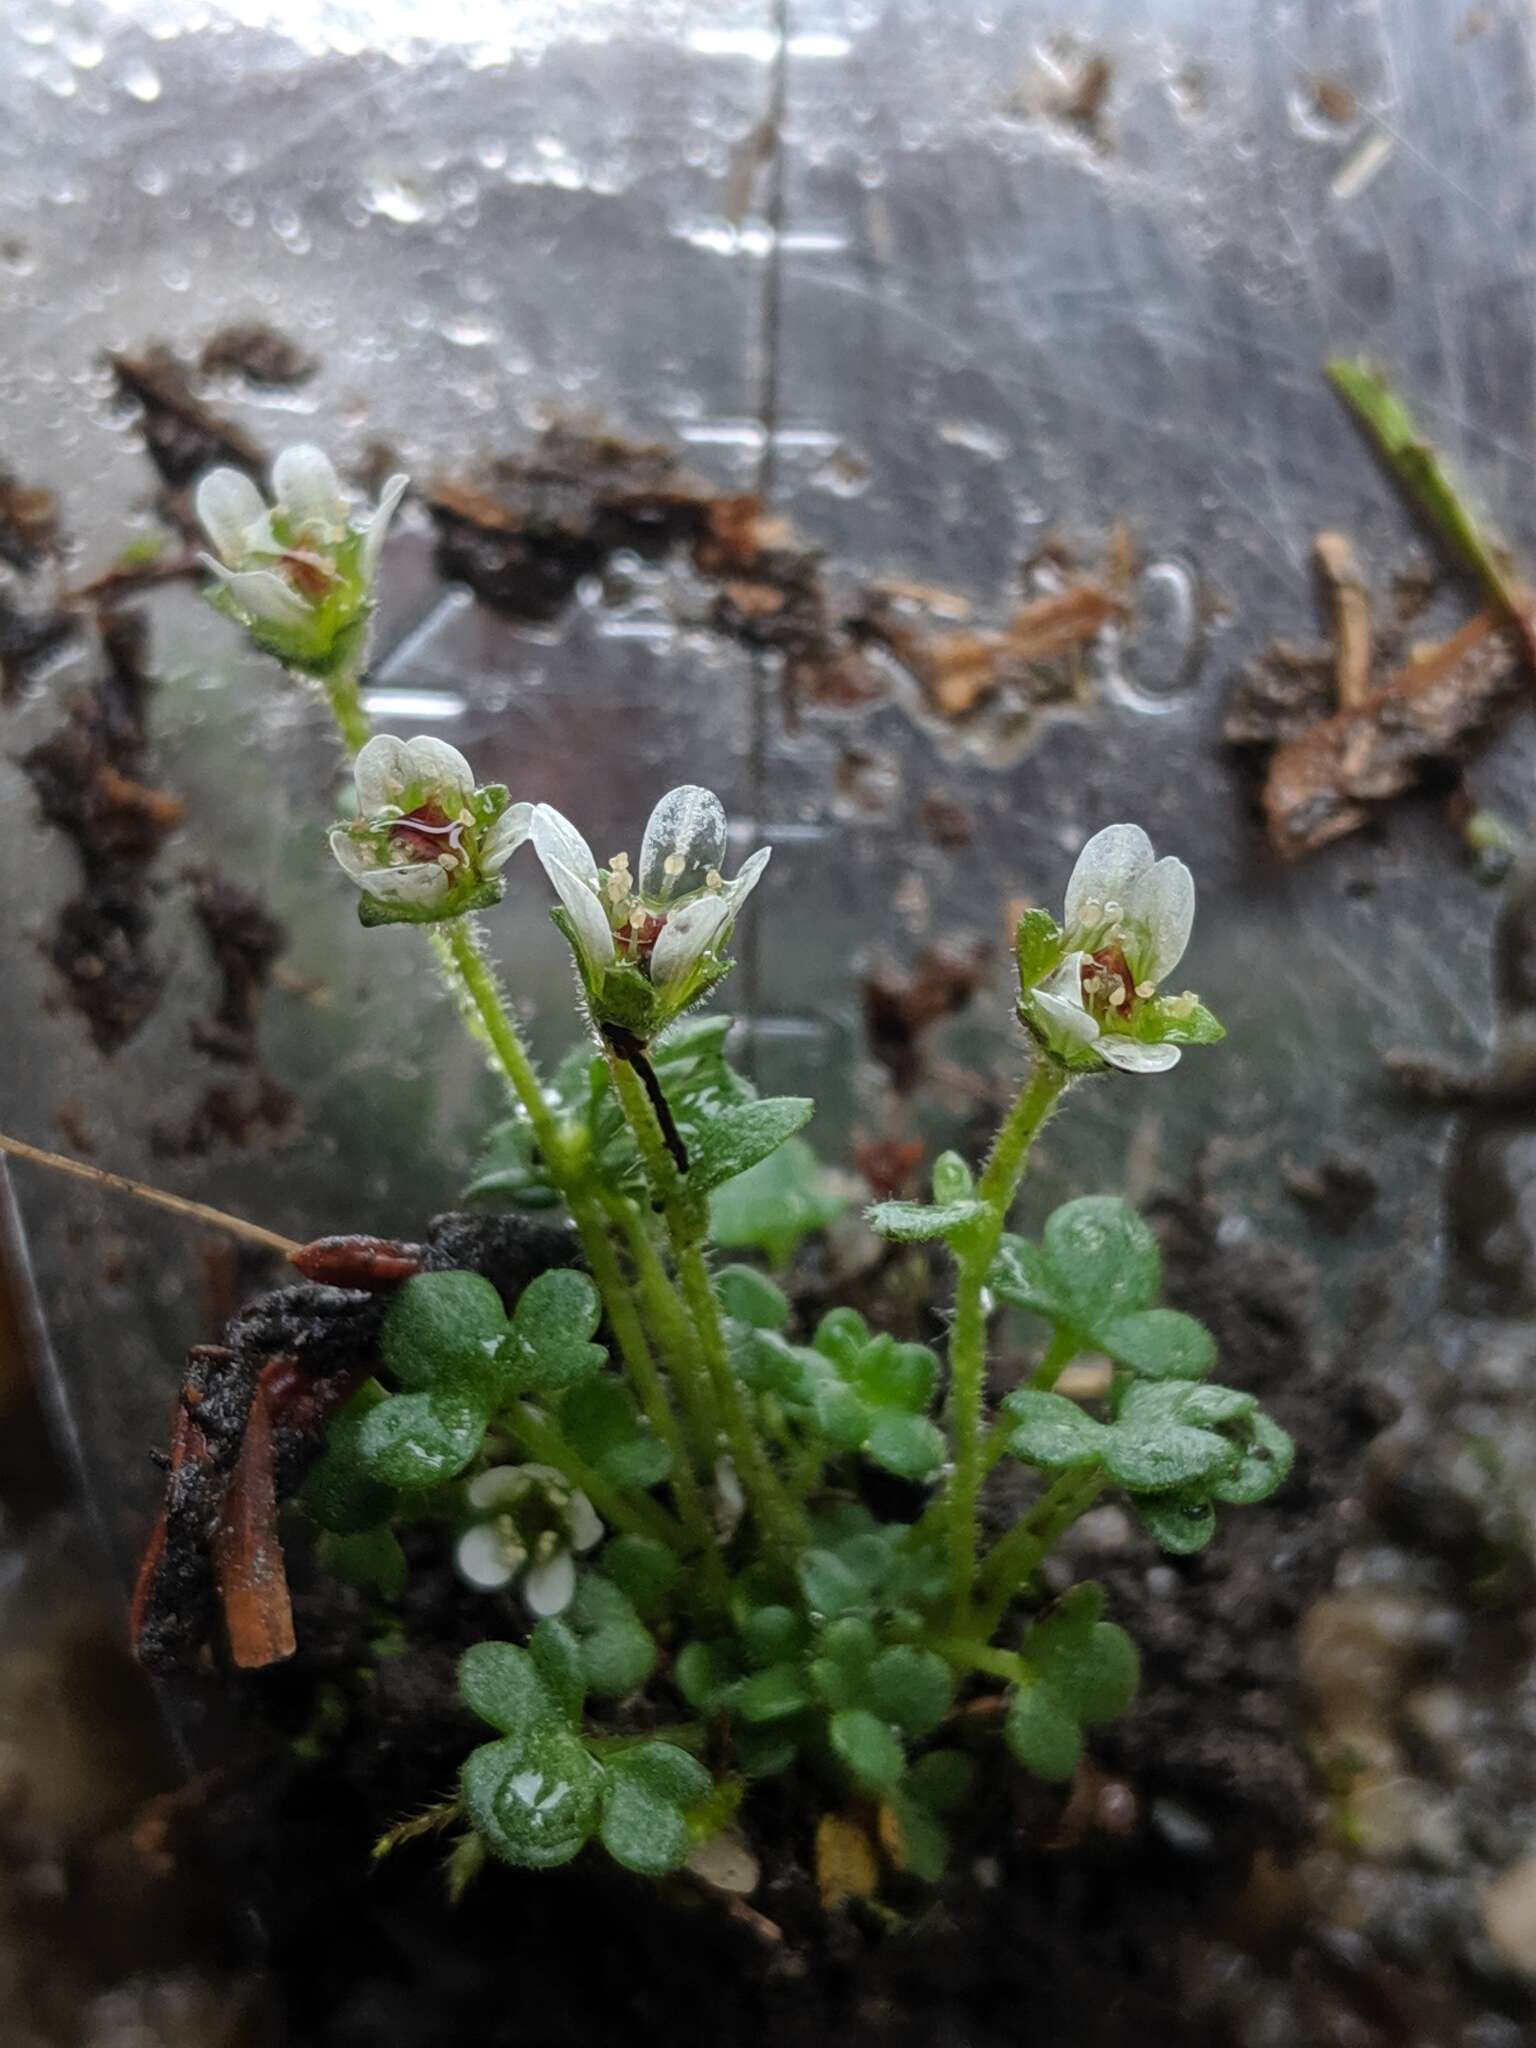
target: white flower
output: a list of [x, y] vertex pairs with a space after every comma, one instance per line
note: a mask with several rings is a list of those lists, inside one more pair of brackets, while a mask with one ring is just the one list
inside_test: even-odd
[[557, 1470], [540, 1464], [490, 1467], [476, 1476], [465, 1489], [469, 1508], [477, 1516], [458, 1538], [454, 1560], [461, 1577], [478, 1590], [503, 1590], [521, 1576], [523, 1598], [532, 1612], [540, 1616], [558, 1615], [568, 1607], [576, 1592], [576, 1557], [595, 1547], [604, 1537], [604, 1526], [585, 1494], [572, 1488]]
[[390, 478], [370, 515], [354, 520], [329, 458], [317, 446], [299, 445], [284, 450], [273, 465], [271, 506], [248, 476], [231, 468], [214, 469], [202, 478], [196, 492], [196, 511], [216, 553], [201, 558], [218, 581], [221, 604], [263, 642], [297, 666], [321, 667], [333, 656], [337, 640], [367, 612], [383, 539], [408, 481], [402, 474]]
[[353, 823], [332, 828], [331, 851], [351, 880], [379, 906], [388, 906], [377, 921], [451, 915], [499, 896], [498, 873], [529, 834], [531, 805], [508, 805], [506, 790], [499, 785], [477, 786], [471, 766], [453, 746], [428, 735], [406, 740], [380, 734], [363, 746], [354, 765], [359, 817]]
[[1138, 826], [1123, 823], [1100, 830], [1082, 849], [1066, 891], [1064, 928], [1049, 971], [1023, 992], [1026, 1018], [1068, 1064], [1092, 1064], [1094, 1057], [1128, 1072], [1151, 1073], [1169, 1070], [1180, 1058], [1180, 1043], [1221, 1036], [1220, 1029], [1193, 997], [1157, 1000], [1158, 986], [1183, 958], [1192, 926], [1196, 890], [1189, 869], [1175, 857], [1156, 858], [1148, 835]]
[[710, 790], [688, 784], [667, 793], [654, 808], [643, 838], [638, 876], [631, 872], [627, 853], [616, 854], [606, 869], [600, 869], [584, 837], [559, 813], [541, 803], [532, 812], [531, 839], [569, 918], [588, 979], [598, 979], [615, 964], [636, 967], [658, 991], [677, 993], [729, 930], [769, 861], [771, 849], [763, 847], [749, 857], [734, 880], [721, 875], [727, 836], [726, 816], [718, 797]]

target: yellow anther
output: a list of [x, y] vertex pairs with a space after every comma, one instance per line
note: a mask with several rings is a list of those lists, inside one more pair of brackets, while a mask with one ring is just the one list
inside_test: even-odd
[[629, 912], [629, 922], [634, 929], [639, 930], [643, 928], [648, 918], [648, 913], [644, 906], [636, 903]]
[[1137, 997], [1143, 1000], [1147, 1000], [1153, 997], [1155, 993], [1155, 984], [1145, 981], [1137, 984], [1135, 991]]
[[720, 889], [723, 884], [723, 879], [719, 871], [712, 868], [707, 874], [705, 880], [705, 887], [711, 891]]
[[685, 856], [679, 853], [674, 853], [666, 857], [663, 866], [664, 873], [670, 877], [676, 877], [684, 872], [687, 864]]

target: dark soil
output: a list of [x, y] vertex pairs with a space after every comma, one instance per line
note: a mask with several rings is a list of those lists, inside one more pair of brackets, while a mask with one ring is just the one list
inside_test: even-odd
[[874, 969], [865, 977], [861, 992], [866, 1045], [874, 1058], [884, 1067], [898, 1093], [910, 1093], [923, 1074], [926, 1036], [935, 1024], [964, 1010], [987, 980], [993, 949], [982, 940], [967, 942], [946, 941], [923, 950], [905, 974], [884, 966]]
[[213, 410], [194, 390], [187, 368], [168, 347], [153, 343], [140, 355], [114, 354], [109, 359], [122, 402], [139, 411], [146, 452], [165, 486], [159, 506], [170, 522], [193, 536], [198, 532], [188, 493], [190, 487], [206, 469], [224, 463], [260, 479], [268, 466], [263, 452], [245, 431]]
[[19, 694], [34, 672], [70, 642], [81, 631], [81, 621], [69, 612], [57, 609], [36, 610], [16, 606], [0, 592], [0, 703], [7, 703]]
[[51, 490], [27, 484], [0, 465], [0, 558], [21, 572], [31, 572], [45, 557], [56, 553], [61, 539], [57, 498]]

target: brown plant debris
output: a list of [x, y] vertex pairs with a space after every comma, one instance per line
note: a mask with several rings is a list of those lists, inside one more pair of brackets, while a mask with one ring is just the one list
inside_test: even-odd
[[20, 693], [35, 671], [78, 634], [81, 621], [62, 610], [32, 611], [15, 606], [0, 592], [0, 703], [10, 702]]
[[1379, 1196], [1379, 1181], [1364, 1159], [1331, 1154], [1325, 1156], [1315, 1165], [1286, 1164], [1283, 1175], [1285, 1186], [1293, 1198], [1315, 1211], [1324, 1226], [1339, 1236], [1348, 1233], [1371, 1212]]
[[20, 572], [30, 572], [47, 556], [57, 553], [60, 541], [57, 498], [51, 490], [23, 484], [12, 472], [0, 465], [0, 557]]
[[1359, 109], [1356, 94], [1345, 84], [1333, 76], [1323, 75], [1313, 79], [1311, 85], [1311, 99], [1314, 110], [1323, 118], [1339, 126], [1346, 126], [1355, 119]]
[[262, 1137], [290, 1133], [298, 1119], [297, 1096], [261, 1066], [259, 1038], [262, 1002], [288, 935], [257, 898], [207, 867], [189, 871], [193, 915], [218, 978], [212, 1008], [206, 1016], [193, 1019], [189, 1027], [192, 1046], [211, 1061], [247, 1070], [209, 1082], [191, 1112], [179, 1122], [161, 1121], [150, 1134], [153, 1148], [160, 1157], [202, 1157], [219, 1146], [246, 1147]]
[[924, 1060], [922, 1041], [933, 1024], [966, 1008], [984, 982], [994, 949], [979, 938], [966, 943], [944, 942], [923, 950], [905, 975], [891, 968], [876, 968], [866, 976], [862, 988], [865, 1034], [870, 1053], [886, 1069], [898, 1093], [909, 1093], [922, 1075]]
[[213, 1058], [240, 1065], [253, 1065], [257, 1058], [261, 1002], [286, 942], [286, 933], [256, 897], [207, 867], [190, 871], [193, 912], [218, 975], [218, 988], [211, 1013], [191, 1026], [194, 1045]]
[[153, 684], [146, 665], [147, 629], [138, 613], [110, 614], [102, 628], [105, 670], [90, 692], [72, 705], [62, 726], [21, 759], [44, 818], [73, 844], [82, 872], [82, 892], [63, 907], [48, 952], [64, 981], [68, 999], [84, 1018], [98, 1049], [113, 1053], [137, 1032], [159, 1001], [165, 976], [151, 951], [150, 873], [164, 841], [183, 816], [179, 800], [150, 783], [147, 708]]
[[1511, 707], [1518, 695], [1522, 654], [1514, 635], [1492, 612], [1479, 613], [1448, 640], [1407, 662], [1356, 706], [1341, 710], [1281, 745], [1270, 759], [1262, 801], [1272, 845], [1283, 858], [1296, 859], [1365, 824], [1372, 806], [1413, 788], [1428, 769], [1461, 759], [1491, 721]]
[[173, 493], [182, 491], [210, 466], [224, 462], [257, 478], [264, 473], [267, 459], [242, 428], [218, 415], [193, 390], [186, 368], [166, 346], [154, 343], [141, 354], [112, 353], [108, 358], [122, 401], [140, 408], [146, 450], [159, 474]]
[[295, 387], [311, 379], [318, 367], [318, 360], [278, 330], [261, 322], [240, 322], [222, 327], [204, 346], [198, 364], [204, 375], [232, 374], [255, 386], [273, 388]]
[[1356, 708], [1369, 695], [1373, 655], [1373, 642], [1370, 597], [1351, 542], [1339, 531], [1321, 531], [1314, 540], [1314, 556], [1331, 595], [1335, 646], [1335, 696], [1340, 709]]
[[855, 636], [881, 646], [915, 679], [932, 709], [947, 719], [964, 719], [1006, 688], [1031, 703], [1073, 696], [1075, 679], [1061, 668], [1062, 659], [1080, 653], [1108, 627], [1129, 617], [1128, 601], [1105, 580], [1080, 579], [1028, 599], [1002, 629], [971, 628], [931, 632], [915, 621], [908, 606], [873, 590], [851, 623]]

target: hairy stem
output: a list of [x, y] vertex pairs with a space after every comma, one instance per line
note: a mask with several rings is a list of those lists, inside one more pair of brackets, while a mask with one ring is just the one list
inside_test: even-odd
[[712, 1388], [701, 1359], [688, 1315], [653, 1241], [644, 1217], [633, 1202], [621, 1197], [611, 1197], [604, 1204], [625, 1242], [642, 1304], [666, 1361], [702, 1471], [711, 1471], [723, 1445], [723, 1428]]
[[989, 1554], [982, 1569], [979, 1587], [981, 1601], [975, 1615], [976, 1632], [984, 1639], [992, 1635], [1010, 1603], [1065, 1532], [1088, 1509], [1106, 1485], [1109, 1477], [1100, 1466], [1078, 1467], [1059, 1476], [1027, 1515], [1001, 1538]]
[[636, 1140], [650, 1185], [663, 1213], [682, 1292], [737, 1473], [767, 1540], [787, 1550], [804, 1543], [806, 1532], [802, 1511], [782, 1484], [761, 1441], [730, 1362], [722, 1321], [703, 1250], [701, 1209], [687, 1194], [647, 1093], [628, 1061], [607, 1047], [607, 1055], [616, 1093]]
[[661, 1541], [685, 1555], [694, 1547], [689, 1534], [648, 1495], [631, 1493], [615, 1486], [576, 1452], [550, 1423], [527, 1404], [520, 1404], [498, 1417], [497, 1425], [531, 1458], [554, 1468], [589, 1499], [602, 1520], [616, 1530]]
[[953, 1465], [946, 1497], [952, 1608], [958, 1619], [968, 1609], [975, 1579], [977, 1552], [977, 1504], [984, 1471], [982, 1437], [987, 1338], [986, 1283], [1032, 1143], [1067, 1084], [1068, 1074], [1049, 1060], [1037, 1060], [1000, 1129], [975, 1190], [986, 1211], [958, 1249], [955, 1308], [949, 1346], [951, 1428]]
[[575, 1162], [516, 1025], [504, 1003], [471, 918], [459, 918], [431, 928], [445, 962], [529, 1121], [550, 1176], [567, 1203], [626, 1369], [649, 1423], [672, 1455], [670, 1479], [685, 1526], [705, 1558], [713, 1596], [724, 1598], [725, 1575], [715, 1535], [679, 1424], [598, 1205]]

